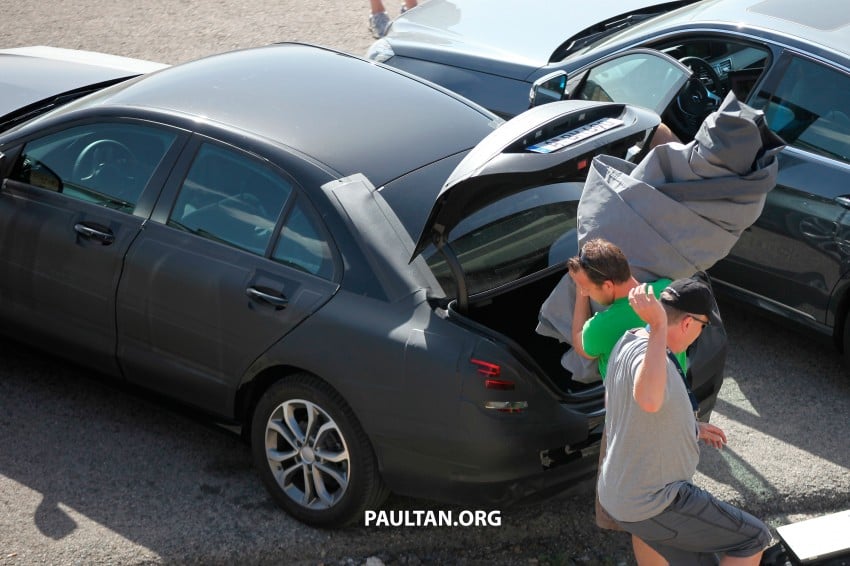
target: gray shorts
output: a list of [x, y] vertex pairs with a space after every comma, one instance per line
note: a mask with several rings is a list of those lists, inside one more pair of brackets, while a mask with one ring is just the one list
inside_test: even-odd
[[636, 522], [619, 522], [625, 530], [639, 537], [664, 557], [671, 565], [684, 564], [718, 564], [718, 554], [740, 557], [753, 556], [768, 547], [772, 537], [766, 525], [755, 517], [717, 499], [707, 492], [689, 483], [683, 483], [675, 500], [661, 513], [647, 520]]

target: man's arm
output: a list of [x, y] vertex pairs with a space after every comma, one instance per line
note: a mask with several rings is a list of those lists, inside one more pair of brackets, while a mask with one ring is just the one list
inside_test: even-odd
[[597, 357], [589, 355], [584, 349], [583, 340], [583, 331], [585, 323], [591, 318], [592, 314], [589, 298], [582, 295], [580, 289], [576, 288], [576, 299], [573, 313], [572, 328], [572, 345], [574, 350], [581, 356], [588, 359], [594, 359]]
[[647, 284], [640, 284], [629, 292], [629, 303], [641, 319], [648, 323], [650, 330], [647, 350], [637, 372], [633, 390], [633, 397], [642, 410], [652, 413], [657, 412], [663, 405], [666, 393], [667, 371], [666, 341], [667, 337], [667, 317], [664, 308], [656, 298], [652, 289]]

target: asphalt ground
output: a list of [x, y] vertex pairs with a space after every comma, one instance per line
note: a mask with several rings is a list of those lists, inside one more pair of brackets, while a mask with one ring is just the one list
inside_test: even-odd
[[[113, 385], [99, 376], [10, 341], [1, 341], [0, 354], [0, 564], [438, 564], [632, 564], [626, 535], [598, 530], [592, 523], [592, 484], [586, 483], [540, 504], [501, 510], [500, 527], [356, 527], [340, 531], [313, 530], [291, 519], [272, 504], [251, 467], [249, 450], [235, 435], [176, 405]], [[712, 421], [726, 430], [730, 442], [722, 452], [704, 448], [695, 483], [764, 519], [773, 526], [850, 508], [850, 374], [828, 341], [755, 314], [731, 302], [721, 301], [730, 347], [725, 380]], [[174, 64], [217, 52], [284, 41], [315, 43], [362, 55], [373, 40], [366, 29], [367, 2], [314, 2], [146, 1], [67, 0], [60, 3], [27, 1], [4, 4], [0, 48], [41, 45], [93, 50]], [[393, 496], [385, 508], [392, 511], [451, 510], [458, 514], [471, 509]], [[397, 15], [400, 2], [386, 1], [389, 13]]]

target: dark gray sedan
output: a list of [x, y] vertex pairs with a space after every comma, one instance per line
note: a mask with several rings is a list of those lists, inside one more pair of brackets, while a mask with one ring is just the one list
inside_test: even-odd
[[[113, 69], [105, 74], [80, 61], [62, 63], [18, 53], [0, 56], [4, 79], [16, 65], [54, 75], [54, 83], [16, 83], [22, 107], [6, 106], [0, 138], [0, 326], [7, 333], [94, 368], [112, 378], [150, 389], [204, 410], [221, 421], [242, 425], [264, 484], [279, 504], [306, 523], [329, 526], [348, 523], [380, 505], [389, 491], [444, 500], [500, 505], [561, 487], [593, 470], [603, 411], [602, 385], [576, 383], [558, 363], [566, 345], [534, 333], [540, 305], [565, 271], [564, 260], [575, 252], [575, 210], [589, 158], [601, 152], [624, 156], [660, 124], [656, 113], [628, 105], [569, 101], [541, 106], [507, 123], [476, 104], [426, 82], [346, 54], [296, 43], [218, 55], [133, 78], [134, 72]], [[726, 339], [720, 327], [703, 336], [690, 368], [704, 416], [711, 410], [722, 378]], [[573, 141], [546, 155], [532, 149], [551, 138]], [[589, 136], [587, 126], [603, 120], [617, 124]], [[675, 60], [668, 71], [685, 78]]]
[[702, 121], [731, 90], [741, 100], [765, 112], [768, 125], [789, 144], [781, 154], [777, 187], [769, 193], [762, 216], [741, 238], [728, 257], [710, 270], [718, 290], [832, 339], [850, 361], [850, 93], [850, 19], [846, 4], [837, 0], [790, 1], [786, 0], [704, 0], [696, 2], [648, 2], [642, 9], [625, 2], [603, 3], [576, 15], [575, 5], [565, 2], [540, 3], [532, 7], [512, 1], [431, 0], [395, 21], [389, 34], [370, 49], [370, 57], [421, 76], [460, 93], [507, 118], [528, 108], [530, 92], [536, 103], [568, 96], [646, 105], [658, 82], [610, 59], [633, 48], [649, 48], [671, 56], [693, 69], [695, 77], [666, 109], [656, 109], [681, 140], [690, 141]]

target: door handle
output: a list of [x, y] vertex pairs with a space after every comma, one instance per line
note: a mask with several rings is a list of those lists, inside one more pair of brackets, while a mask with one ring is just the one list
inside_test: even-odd
[[110, 232], [97, 229], [78, 222], [74, 227], [76, 232], [86, 238], [100, 241], [102, 245], [108, 245], [113, 243], [115, 239], [114, 235]]
[[288, 304], [288, 299], [283, 296], [275, 295], [261, 291], [253, 287], [246, 288], [246, 293], [250, 298], [271, 304], [277, 309], [284, 309]]

